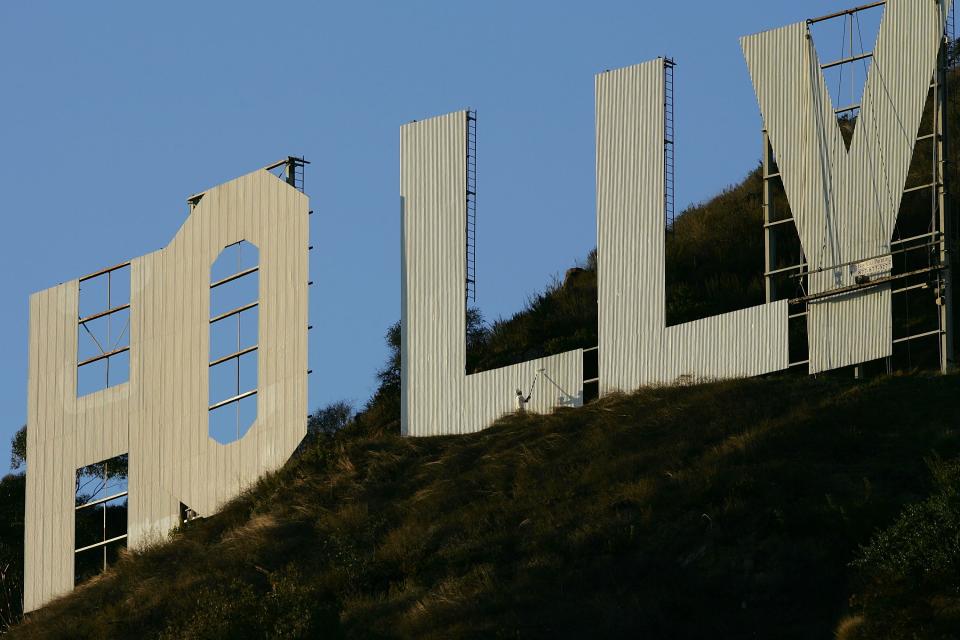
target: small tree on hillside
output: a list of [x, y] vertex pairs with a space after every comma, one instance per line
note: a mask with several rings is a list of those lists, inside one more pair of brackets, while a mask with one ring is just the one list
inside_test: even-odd
[[401, 386], [401, 347], [402, 337], [400, 321], [396, 321], [387, 331], [385, 337], [390, 352], [386, 363], [377, 373], [377, 377], [380, 382], [380, 386], [377, 392], [378, 395], [382, 394], [389, 395], [393, 393], [399, 394]]
[[326, 436], [332, 436], [349, 423], [354, 414], [353, 405], [349, 402], [341, 400], [330, 404], [323, 408], [317, 410], [308, 418], [308, 439], [314, 439]]
[[11, 444], [11, 456], [10, 465], [15, 470], [25, 466], [26, 462], [27, 450], [26, 425], [23, 425], [13, 436]]

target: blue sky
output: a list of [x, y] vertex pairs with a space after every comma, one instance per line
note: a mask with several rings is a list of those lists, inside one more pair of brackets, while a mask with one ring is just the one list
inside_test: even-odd
[[533, 294], [595, 247], [593, 75], [667, 54], [677, 60], [677, 204], [700, 201], [742, 178], [759, 161], [761, 122], [737, 37], [851, 6], [837, 1], [775, 2], [500, 1], [292, 2], [7, 2], [0, 4], [0, 220], [0, 334], [4, 339], [0, 384], [0, 470], [7, 464], [10, 436], [26, 419], [28, 294], [165, 246], [187, 216], [186, 196], [293, 154], [310, 159], [305, 185], [316, 214], [312, 217], [311, 408], [342, 398], [363, 403], [375, 387], [375, 372], [386, 357], [383, 333], [399, 316], [399, 126], [405, 122], [468, 107], [478, 110], [478, 304], [487, 319], [513, 314]]

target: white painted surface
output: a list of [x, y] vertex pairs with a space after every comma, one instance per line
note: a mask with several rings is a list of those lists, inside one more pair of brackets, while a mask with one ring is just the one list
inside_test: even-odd
[[[131, 261], [130, 381], [77, 399], [76, 394], [78, 280], [32, 295], [30, 302], [27, 499], [25, 531], [25, 610], [33, 610], [73, 588], [74, 510], [74, 476], [76, 468], [129, 452], [129, 547], [163, 536], [177, 523], [180, 501], [207, 515], [268, 471], [281, 467], [306, 433], [308, 198], [266, 171], [258, 171], [207, 191], [170, 244], [164, 249]], [[242, 439], [222, 446], [208, 436], [209, 268], [223, 247], [243, 238], [260, 248], [260, 292], [257, 420]]]
[[401, 128], [401, 206], [402, 228], [401, 267], [402, 307], [402, 407], [401, 430], [404, 435], [425, 436], [468, 433], [484, 429], [502, 415], [515, 410], [515, 389], [528, 390], [538, 369], [545, 369], [527, 407], [528, 412], [548, 412], [557, 406], [577, 406], [582, 403], [582, 349], [468, 376], [465, 372], [466, 360], [465, 332], [467, 111], [462, 111], [408, 124]]
[[596, 78], [597, 142], [599, 353], [601, 394], [617, 390], [629, 391], [645, 385], [760, 375], [788, 367], [787, 302], [763, 305], [679, 325], [665, 327], [664, 184], [664, 60], [657, 60], [600, 74]]

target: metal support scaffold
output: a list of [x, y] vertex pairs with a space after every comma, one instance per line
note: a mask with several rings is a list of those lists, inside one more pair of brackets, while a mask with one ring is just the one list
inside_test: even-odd
[[938, 66], [933, 90], [934, 100], [934, 174], [936, 186], [934, 196], [939, 230], [941, 234], [939, 250], [939, 260], [941, 268], [939, 272], [936, 301], [939, 307], [940, 328], [940, 351], [941, 371], [946, 374], [954, 366], [953, 313], [953, 300], [951, 258], [956, 242], [953, 209], [948, 188], [953, 171], [948, 162], [948, 133], [945, 125], [949, 84], [949, 51], [952, 44], [952, 22], [948, 19], [938, 58]]
[[[800, 245], [791, 212], [778, 209], [778, 202], [786, 203], [775, 154], [766, 129], [762, 133], [763, 155], [762, 161], [765, 299], [768, 303], [784, 299], [790, 300], [790, 323], [804, 323], [803, 332], [791, 325], [791, 367], [808, 364], [809, 357], [795, 356], [793, 346], [795, 336], [804, 335], [809, 301], [889, 283], [894, 297], [893, 308], [895, 331], [892, 345], [906, 348], [908, 367], [917, 365], [911, 359], [911, 344], [916, 341], [937, 339], [936, 356], [939, 369], [945, 373], [954, 367], [954, 304], [952, 290], [952, 254], [957, 241], [956, 211], [950, 196], [954, 169], [949, 162], [948, 130], [945, 124], [948, 103], [951, 65], [949, 53], [953, 40], [953, 14], [952, 10], [942, 39], [937, 68], [930, 84], [930, 129], [917, 135], [914, 161], [929, 152], [931, 160], [929, 177], [914, 185], [905, 185], [904, 196], [919, 196], [925, 192], [930, 193], [930, 217], [924, 232], [903, 234], [900, 220], [890, 244], [889, 256], [894, 259], [894, 267], [889, 276], [823, 294], [808, 295], [806, 283], [810, 270]], [[915, 305], [911, 307], [909, 296], [921, 291], [932, 292], [937, 328], [917, 326], [916, 318], [926, 312]], [[860, 12], [884, 6], [886, 2], [875, 2], [807, 21], [808, 25], [841, 18], [853, 21]], [[854, 52], [851, 41], [851, 50], [838, 60], [821, 64], [821, 69], [855, 64], [872, 57], [873, 51]], [[836, 111], [838, 116], [855, 119], [861, 105], [857, 103]], [[887, 360], [886, 369], [890, 371], [893, 364]]]

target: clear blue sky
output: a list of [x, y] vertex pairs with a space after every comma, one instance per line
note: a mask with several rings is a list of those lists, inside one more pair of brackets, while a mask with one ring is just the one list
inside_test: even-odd
[[677, 59], [678, 204], [700, 201], [744, 176], [760, 160], [760, 118], [737, 37], [850, 6], [838, 1], [639, 2], [634, 0], [577, 3], [438, 0], [398, 2], [5, 2], [0, 5], [0, 220], [0, 333], [3, 339], [0, 385], [0, 470], [7, 468], [10, 435], [26, 420], [28, 294], [167, 245], [187, 215], [186, 196], [293, 154], [310, 159], [306, 185], [316, 214], [312, 217], [311, 408], [342, 398], [363, 403], [375, 387], [375, 372], [386, 357], [383, 333], [399, 316], [398, 127], [405, 122], [468, 107], [479, 110], [478, 304], [488, 320], [517, 311], [528, 297], [589, 252], [595, 246], [593, 74], [666, 55]]

